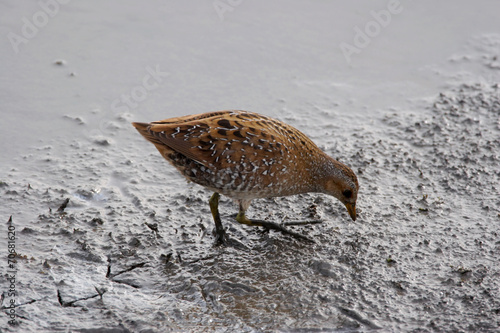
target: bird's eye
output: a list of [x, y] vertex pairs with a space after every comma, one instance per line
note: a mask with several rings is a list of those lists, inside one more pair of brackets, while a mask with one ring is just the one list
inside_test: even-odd
[[344, 197], [349, 198], [352, 196], [352, 191], [349, 189], [347, 189], [342, 192], [342, 193]]

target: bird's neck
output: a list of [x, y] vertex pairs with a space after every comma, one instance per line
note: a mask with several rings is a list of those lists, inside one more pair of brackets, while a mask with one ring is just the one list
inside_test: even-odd
[[341, 169], [346, 167], [341, 163], [326, 154], [322, 152], [322, 154], [314, 159], [310, 168], [311, 172], [310, 171], [311, 180], [309, 183], [315, 187], [310, 191], [314, 192], [325, 192], [325, 188], [324, 186], [328, 180], [341, 178]]

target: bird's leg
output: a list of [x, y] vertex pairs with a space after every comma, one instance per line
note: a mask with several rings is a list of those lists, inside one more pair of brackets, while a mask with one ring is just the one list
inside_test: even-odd
[[245, 214], [245, 210], [240, 206], [240, 210], [235, 219], [240, 223], [252, 226], [261, 226], [270, 229], [281, 231], [281, 232], [302, 240], [306, 240], [314, 243], [314, 240], [303, 235], [299, 234], [287, 229], [282, 225], [272, 222], [261, 220], [251, 220], [247, 218]]
[[226, 241], [227, 237], [221, 222], [220, 215], [218, 210], [218, 206], [220, 195], [219, 193], [215, 192], [214, 192], [209, 201], [210, 207], [213, 217], [215, 223], [216, 243], [218, 245], [222, 244]]

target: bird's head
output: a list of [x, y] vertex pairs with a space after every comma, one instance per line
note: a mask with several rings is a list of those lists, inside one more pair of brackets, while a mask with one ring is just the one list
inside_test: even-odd
[[359, 187], [357, 177], [351, 169], [345, 165], [332, 159], [334, 162], [335, 167], [327, 174], [324, 186], [324, 193], [335, 197], [345, 205], [352, 220], [355, 221], [357, 216], [356, 211], [356, 204]]

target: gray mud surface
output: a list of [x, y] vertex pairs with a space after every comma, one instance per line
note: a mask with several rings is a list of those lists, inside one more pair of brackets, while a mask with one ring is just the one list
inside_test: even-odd
[[[465, 1], [432, 3], [432, 11], [422, 2], [403, 1], [403, 11], [348, 64], [339, 50], [338, 42], [353, 40], [353, 27], [371, 21], [370, 11], [387, 8], [387, 1], [350, 3], [289, 1], [285, 2], [244, 1], [221, 21], [210, 1], [196, 7], [188, 3], [157, 1], [145, 6], [135, 1], [71, 1], [16, 53], [3, 37], [0, 88], [2, 130], [0, 134], [0, 206], [1, 296], [0, 332], [500, 332], [500, 36], [490, 27], [498, 23], [494, 2], [483, 2], [484, 8]], [[246, 109], [278, 118], [300, 129], [330, 155], [352, 167], [359, 177], [358, 220], [351, 221], [344, 206], [330, 196], [311, 194], [253, 201], [247, 217], [272, 221], [323, 220], [321, 224], [289, 227], [317, 241], [314, 245], [277, 232], [238, 224], [233, 218], [238, 209], [229, 198], [221, 197], [220, 211], [231, 242], [229, 246], [216, 246], [208, 201], [212, 193], [185, 181], [131, 125], [130, 121], [152, 121], [174, 116], [232, 108]], [[2, 6], [2, 37], [10, 31], [20, 33], [23, 17], [29, 18], [41, 10], [37, 2], [6, 1]], [[168, 73], [136, 108], [113, 109], [112, 105], [121, 95], [141, 88], [148, 71], [157, 67]], [[7, 264], [7, 231], [9, 226], [16, 229], [15, 326], [9, 325], [9, 268]]]
[[[130, 135], [129, 143], [103, 138], [83, 143], [68, 142], [64, 150], [55, 153], [55, 146], [48, 143], [27, 153], [22, 159], [45, 171], [43, 181], [36, 174], [19, 175], [13, 167], [1, 182], [1, 207], [9, 207], [18, 233], [19, 296], [18, 319], [22, 331], [112, 328], [117, 332], [206, 331], [296, 331], [367, 330], [381, 328], [385, 331], [495, 331], [500, 329], [500, 237], [499, 233], [500, 215], [499, 183], [500, 177], [500, 105], [498, 85], [463, 85], [439, 95], [417, 114], [390, 112], [373, 127], [357, 126], [350, 135], [314, 137], [334, 156], [349, 163], [360, 177], [359, 220], [351, 223], [344, 208], [332, 198], [315, 194], [256, 201], [248, 213], [255, 217], [272, 220], [320, 218], [325, 223], [293, 229], [317, 240], [313, 246], [276, 232], [238, 225], [230, 216], [236, 209], [230, 200], [222, 200], [221, 209], [229, 234], [239, 245], [214, 247], [213, 226], [207, 201], [211, 193], [195, 185], [184, 186], [171, 167], [132, 130], [126, 120], [116, 120], [115, 132]], [[33, 216], [28, 222], [18, 221], [16, 214], [27, 211]], [[116, 165], [110, 165], [109, 159], [122, 161]], [[66, 208], [60, 207], [67, 197], [69, 201]], [[324, 133], [336, 131], [325, 126]]]

